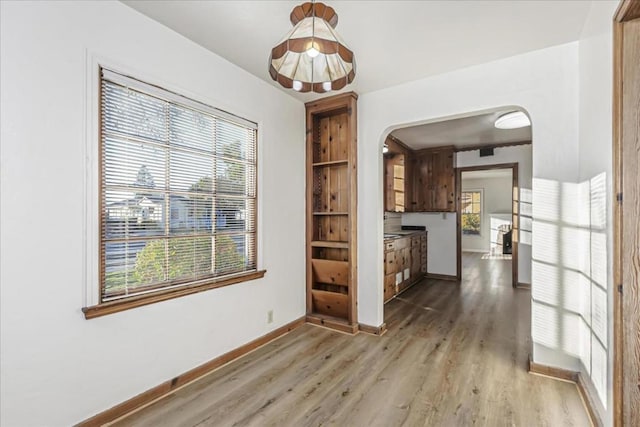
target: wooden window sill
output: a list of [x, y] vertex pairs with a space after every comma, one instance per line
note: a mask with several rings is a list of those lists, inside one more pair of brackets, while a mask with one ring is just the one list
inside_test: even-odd
[[207, 282], [168, 289], [107, 302], [92, 306], [81, 308], [84, 314], [86, 319], [90, 319], [119, 312], [130, 309], [192, 294], [247, 281], [258, 279], [264, 277], [266, 270], [259, 270], [223, 278], [213, 279]]

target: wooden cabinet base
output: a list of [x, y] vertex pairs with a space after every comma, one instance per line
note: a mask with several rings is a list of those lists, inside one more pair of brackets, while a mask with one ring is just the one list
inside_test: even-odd
[[350, 324], [344, 319], [314, 313], [312, 314], [307, 314], [306, 318], [306, 322], [312, 324], [324, 327], [349, 334], [354, 335], [358, 332], [359, 328], [359, 324]]
[[425, 277], [426, 276], [420, 276], [413, 281], [400, 287], [397, 293], [394, 294], [387, 298], [387, 295], [385, 294], [384, 302], [385, 304], [390, 301], [396, 297], [400, 296], [403, 293], [418, 283], [422, 281]]

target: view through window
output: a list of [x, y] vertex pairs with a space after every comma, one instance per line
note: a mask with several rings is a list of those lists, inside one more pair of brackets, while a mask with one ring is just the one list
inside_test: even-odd
[[481, 229], [481, 191], [463, 191], [461, 195], [462, 229], [462, 234], [473, 235], [480, 235]]
[[101, 298], [103, 302], [171, 287], [210, 282], [214, 278], [256, 270], [256, 149], [257, 127], [251, 122], [137, 80], [103, 69], [101, 85]]

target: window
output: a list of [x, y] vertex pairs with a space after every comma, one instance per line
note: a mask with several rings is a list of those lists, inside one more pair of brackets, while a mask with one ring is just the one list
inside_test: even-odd
[[481, 235], [481, 205], [482, 193], [479, 189], [475, 191], [463, 191], [461, 195], [462, 229], [462, 233], [468, 235]]
[[256, 149], [257, 127], [254, 123], [173, 93], [102, 68], [101, 73], [100, 117], [101, 128], [100, 217], [100, 302], [105, 303], [150, 295], [169, 290], [180, 290], [219, 283], [256, 271]]

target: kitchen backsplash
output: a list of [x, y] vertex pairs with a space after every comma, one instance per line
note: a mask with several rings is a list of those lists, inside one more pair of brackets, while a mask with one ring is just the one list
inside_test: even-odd
[[389, 233], [396, 232], [401, 230], [401, 224], [402, 214], [394, 212], [384, 212], [384, 233]]

